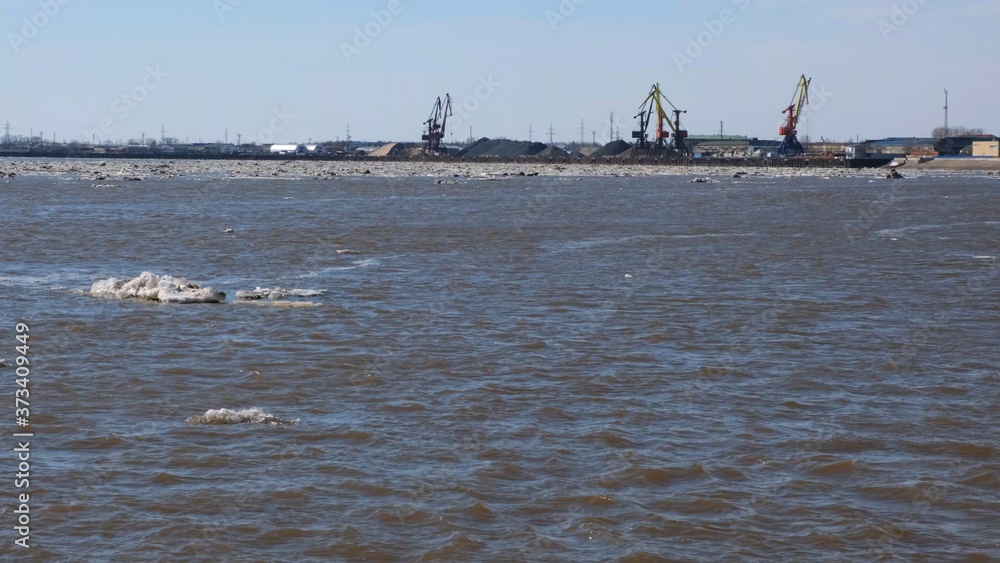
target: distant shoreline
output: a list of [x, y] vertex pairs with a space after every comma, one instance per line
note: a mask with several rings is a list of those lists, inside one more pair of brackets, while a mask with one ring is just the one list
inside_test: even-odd
[[[145, 181], [153, 182], [172, 179], [320, 180], [329, 181], [363, 177], [380, 178], [422, 178], [437, 184], [454, 184], [475, 179], [500, 180], [523, 176], [563, 177], [682, 177], [694, 182], [713, 182], [722, 178], [765, 177], [771, 178], [814, 177], [885, 177], [884, 171], [872, 169], [801, 167], [754, 167], [742, 165], [679, 166], [622, 164], [613, 160], [592, 164], [583, 160], [568, 164], [561, 162], [526, 162], [521, 159], [497, 159], [490, 161], [407, 161], [378, 159], [325, 161], [296, 159], [273, 160], [169, 159], [58, 159], [46, 158], [20, 159], [0, 158], [0, 177], [10, 181], [16, 177], [61, 176], [93, 183], [95, 187], [122, 187]], [[924, 167], [913, 164], [902, 167], [904, 174], [922, 174]], [[926, 173], [939, 172], [926, 168]]]
[[401, 162], [456, 165], [466, 163], [493, 164], [521, 164], [615, 166], [693, 167], [758, 168], [808, 168], [841, 169], [878, 168], [891, 162], [892, 158], [866, 159], [850, 159], [823, 157], [711, 157], [705, 158], [677, 157], [634, 157], [626, 154], [611, 157], [589, 158], [521, 156], [511, 157], [439, 157], [431, 156], [409, 157], [391, 157], [312, 155], [211, 154], [183, 154], [173, 155], [158, 153], [54, 153], [36, 151], [17, 153], [10, 151], [0, 151], [0, 159], [23, 158], [36, 159], [87, 160], [189, 161], [291, 162], [380, 163]]

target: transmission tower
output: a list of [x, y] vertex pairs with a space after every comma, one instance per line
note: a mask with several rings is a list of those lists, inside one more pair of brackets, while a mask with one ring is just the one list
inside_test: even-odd
[[552, 145], [553, 143], [554, 135], [555, 133], [554, 126], [555, 125], [550, 123], [550, 127], [548, 131], [549, 133], [549, 144]]

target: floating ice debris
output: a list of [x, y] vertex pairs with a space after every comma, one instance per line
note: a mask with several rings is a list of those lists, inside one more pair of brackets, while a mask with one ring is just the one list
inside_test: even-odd
[[712, 183], [712, 180], [709, 178], [695, 178], [690, 181], [690, 183]]
[[288, 425], [297, 425], [300, 419], [285, 419], [265, 412], [259, 408], [251, 408], [236, 411], [228, 409], [208, 410], [204, 415], [188, 417], [185, 422], [191, 425], [224, 425], [247, 424]]
[[352, 250], [346, 249], [339, 249], [335, 252], [340, 255], [358, 255], [363, 254], [359, 251]]
[[235, 230], [231, 228], [228, 228], [224, 230], [224, 233], [234, 233], [235, 231]]
[[160, 276], [144, 271], [140, 276], [130, 280], [124, 280], [113, 278], [96, 282], [91, 286], [90, 294], [96, 296], [117, 299], [140, 299], [165, 303], [185, 304], [196, 303], [222, 303], [226, 297], [225, 293], [210, 288], [203, 288], [195, 284], [189, 283], [186, 279], [167, 276]]
[[281, 288], [261, 288], [259, 287], [254, 290], [247, 290], [239, 291], [235, 294], [238, 299], [249, 300], [260, 300], [264, 299], [277, 300], [292, 297], [303, 298], [321, 296], [326, 290], [312, 290], [292, 289], [288, 290]]

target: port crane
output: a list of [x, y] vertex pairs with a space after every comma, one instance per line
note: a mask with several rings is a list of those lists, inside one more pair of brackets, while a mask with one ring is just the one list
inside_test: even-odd
[[447, 154], [447, 149], [442, 146], [442, 142], [445, 137], [448, 117], [452, 115], [452, 101], [450, 94], [446, 94], [445, 101], [438, 97], [433, 107], [429, 118], [424, 124], [426, 128], [422, 138], [425, 143], [424, 150], [425, 154]]
[[805, 153], [805, 149], [797, 137], [797, 129], [804, 106], [809, 104], [809, 90], [811, 79], [802, 74], [791, 103], [782, 113], [787, 114], [785, 126], [780, 127], [779, 134], [784, 138], [777, 152], [781, 156], [800, 156]]
[[[632, 150], [632, 156], [643, 154], [661, 156], [671, 151], [685, 155], [690, 153], [685, 140], [688, 136], [688, 132], [681, 127], [680, 115], [688, 111], [678, 109], [663, 95], [659, 84], [654, 84], [635, 118], [639, 120], [638, 129], [633, 131], [632, 136], [635, 140]], [[648, 132], [654, 118], [654, 112], [657, 125], [654, 141], [650, 141]], [[675, 121], [671, 122], [667, 113], [664, 108], [664, 102], [671, 107]], [[671, 137], [671, 131], [673, 135], [672, 141], [668, 141]]]

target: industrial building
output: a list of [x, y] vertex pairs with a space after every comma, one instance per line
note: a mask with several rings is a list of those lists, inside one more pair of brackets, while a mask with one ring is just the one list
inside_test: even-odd
[[974, 141], [972, 147], [972, 156], [977, 157], [1000, 158], [1000, 140], [993, 140], [991, 141]]
[[306, 155], [308, 150], [305, 144], [275, 144], [270, 146], [269, 152], [273, 155]]

